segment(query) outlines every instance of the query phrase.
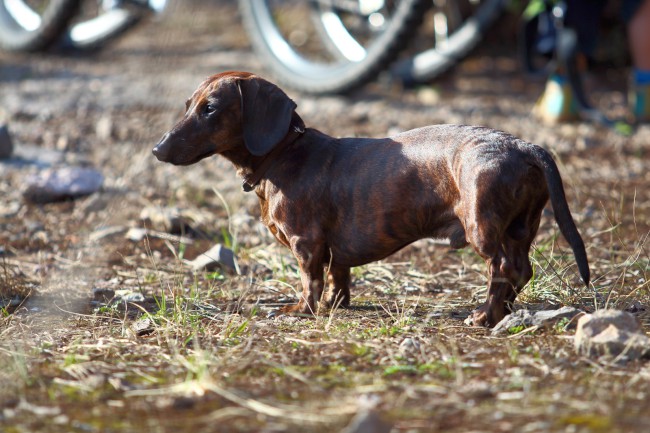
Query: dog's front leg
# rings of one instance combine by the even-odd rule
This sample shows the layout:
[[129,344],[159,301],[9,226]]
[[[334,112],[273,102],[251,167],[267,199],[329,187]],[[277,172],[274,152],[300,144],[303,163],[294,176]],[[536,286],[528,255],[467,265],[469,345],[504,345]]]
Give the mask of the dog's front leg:
[[332,265],[328,272],[328,288],[321,301],[322,306],[331,308],[334,307],[348,307],[350,304],[350,267]]
[[291,249],[299,264],[302,287],[302,292],[298,304],[290,306],[284,307],[280,310],[281,313],[316,314],[316,307],[321,297],[324,285],[323,257],[325,248],[322,242],[315,241],[300,237],[295,236],[290,241]]
[[510,312],[506,300],[509,296],[514,291],[508,283],[494,283],[489,282],[488,285],[488,290],[486,302],[474,310],[471,317],[470,323],[475,326],[493,327],[504,318],[506,314]]

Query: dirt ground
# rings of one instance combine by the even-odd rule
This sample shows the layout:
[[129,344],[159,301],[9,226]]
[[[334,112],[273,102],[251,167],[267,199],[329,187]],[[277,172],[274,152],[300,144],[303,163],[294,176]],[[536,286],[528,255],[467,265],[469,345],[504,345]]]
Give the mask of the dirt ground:
[[[492,337],[488,330],[467,327],[462,321],[485,295],[484,263],[469,249],[453,252],[432,241],[420,241],[384,261],[354,269],[353,308],[312,319],[265,317],[269,311],[296,298],[299,282],[295,262],[259,222],[256,198],[243,192],[233,169],[217,157],[186,168],[159,163],[150,153],[155,142],[182,114],[185,101],[204,77],[223,70],[247,70],[265,75],[263,66],[251,51],[233,2],[192,1],[157,22],[146,23],[96,53],[0,54],[0,123],[8,124],[16,146],[36,154],[30,163],[0,163],[0,290],[4,301],[0,326],[0,429],[7,432],[340,431],[358,416],[372,425],[362,432],[506,432],[638,432],[650,430],[650,365],[642,361],[623,363],[584,358],[574,353],[571,327],[515,331],[507,337]],[[287,90],[307,124],[335,136],[382,136],[428,124],[449,123],[477,124],[500,128],[551,150],[559,163],[572,212],[587,246],[594,281],[590,289],[581,288],[573,258],[549,213],[545,213],[532,256],[536,277],[516,303],[518,308],[542,309],[569,304],[588,311],[607,306],[634,312],[648,333],[650,304],[648,236],[650,232],[650,126],[640,126],[630,138],[589,122],[546,126],[529,114],[544,83],[524,76],[518,69],[513,44],[505,38],[483,47],[449,74],[429,86],[404,90],[376,82],[349,96],[312,97]],[[55,165],[82,165],[96,168],[106,177],[102,191],[85,198],[46,205],[29,204],[21,196],[27,179],[53,161]],[[601,71],[591,78],[593,100],[609,115],[625,112],[624,71]],[[218,270],[193,274],[184,263],[219,242],[236,250],[241,275]],[[141,213],[176,208],[185,220],[180,233],[152,219],[144,222]],[[139,241],[127,238],[128,230],[145,226],[157,232]]]

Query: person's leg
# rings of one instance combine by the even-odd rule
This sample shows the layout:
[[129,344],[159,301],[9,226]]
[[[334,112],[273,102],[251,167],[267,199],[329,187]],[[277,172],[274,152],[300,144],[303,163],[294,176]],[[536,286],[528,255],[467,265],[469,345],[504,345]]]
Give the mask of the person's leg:
[[[587,71],[587,58],[591,56],[596,47],[601,14],[607,0],[567,0],[567,8],[564,20],[564,26],[574,31],[577,38],[577,45],[578,55],[576,60],[579,70]],[[533,114],[548,123],[552,123],[579,120],[578,106],[567,76],[567,71],[560,65],[547,81],[544,92],[538,100],[533,110]]]
[[624,20],[626,18],[630,53],[632,58],[633,66],[632,77],[629,92],[629,96],[630,108],[637,121],[650,121],[650,0],[625,0],[623,7]]

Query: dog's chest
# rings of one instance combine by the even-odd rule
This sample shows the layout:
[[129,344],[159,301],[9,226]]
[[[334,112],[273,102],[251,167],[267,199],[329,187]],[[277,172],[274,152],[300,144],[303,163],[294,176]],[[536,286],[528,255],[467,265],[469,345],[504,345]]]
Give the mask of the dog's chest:
[[274,212],[270,209],[278,206],[275,206],[263,197],[259,197],[260,204],[261,208],[261,219],[262,223],[266,226],[276,239],[284,245],[290,248],[289,242],[284,230],[282,228],[282,218],[278,219],[276,214],[276,218],[273,217]]

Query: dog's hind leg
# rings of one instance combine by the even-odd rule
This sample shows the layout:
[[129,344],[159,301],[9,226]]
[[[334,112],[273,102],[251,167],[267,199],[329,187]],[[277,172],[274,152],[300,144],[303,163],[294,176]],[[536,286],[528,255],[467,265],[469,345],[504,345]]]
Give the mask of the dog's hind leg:
[[468,230],[468,239],[479,255],[485,260],[488,270],[487,298],[485,303],[474,311],[472,319],[473,324],[492,327],[512,311],[512,306],[517,296],[533,275],[532,267],[529,258],[529,250],[539,225],[542,204],[531,208],[526,212],[511,221],[504,232],[499,230],[498,218],[492,214],[490,219],[483,218],[479,215],[476,216],[478,223]]
[[[494,204],[482,200],[478,194],[479,199],[474,202],[473,206],[466,208],[465,223],[467,240],[473,248],[484,260],[488,268],[487,295],[485,303],[477,308],[472,314],[471,322],[475,326],[481,326],[494,327],[509,311],[509,303],[513,302],[517,295],[520,277],[518,270],[521,259],[519,248],[512,248],[517,245],[511,242],[506,232],[508,216],[500,214],[494,208]],[[502,209],[508,209],[505,205]]]

